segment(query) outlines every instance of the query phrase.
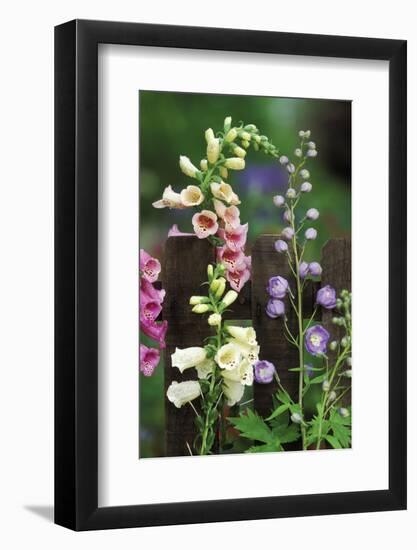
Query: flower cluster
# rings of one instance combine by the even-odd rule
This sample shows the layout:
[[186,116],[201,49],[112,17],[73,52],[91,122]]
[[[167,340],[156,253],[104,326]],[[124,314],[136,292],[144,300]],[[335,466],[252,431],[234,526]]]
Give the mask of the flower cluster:
[[254,375],[253,368],[259,357],[259,350],[255,330],[250,327],[242,327],[225,324],[222,315],[238,296],[235,290],[226,291],[225,269],[223,265],[208,265],[208,295],[192,296],[189,301],[194,313],[208,315],[207,323],[215,329],[215,335],[211,336],[204,347],[177,348],[171,357],[172,367],[177,368],[182,374],[189,369],[196,369],[198,381],[172,382],[167,391],[167,398],[178,408],[201,396],[201,413],[197,413],[196,423],[199,431],[198,444],[194,445],[199,454],[208,454],[214,441],[214,424],[222,414],[223,397],[227,406],[233,406],[242,399],[245,387],[253,385]]
[[[205,131],[206,149],[206,157],[201,160],[198,169],[187,156],[181,155],[179,161],[180,170],[187,176],[195,180],[195,183],[186,187],[179,192],[175,192],[170,185],[165,188],[161,199],[153,203],[154,208],[199,208],[192,218],[194,234],[201,239],[209,238],[217,249],[217,261],[226,267],[225,277],[233,289],[239,292],[250,278],[251,272],[251,258],[245,255],[245,248],[249,224],[241,224],[239,207],[240,199],[228,182],[229,171],[241,170],[245,169],[245,159],[248,149],[252,146],[254,150],[278,157],[278,151],[266,136],[260,135],[255,124],[232,126],[232,120],[230,116],[224,120],[223,130],[215,134],[211,127]],[[176,229],[169,234],[183,234]]]
[[[140,253],[140,329],[144,334],[158,343],[160,349],[165,348],[165,337],[167,329],[167,321],[157,322],[157,319],[161,312],[165,291],[156,289],[154,284],[157,280],[161,269],[160,263],[157,259],[153,258],[145,251],[141,248]],[[159,362],[160,356],[160,351],[156,348],[151,348],[141,343],[140,346],[140,371],[146,376],[151,376]]]

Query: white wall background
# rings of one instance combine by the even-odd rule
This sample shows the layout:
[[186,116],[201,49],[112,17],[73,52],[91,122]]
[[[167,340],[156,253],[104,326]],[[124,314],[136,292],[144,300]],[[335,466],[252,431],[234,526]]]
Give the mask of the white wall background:
[[417,42],[413,4],[405,0],[397,0],[393,11],[391,1],[343,3],[325,0],[279,3],[275,0],[256,2],[233,1],[188,2],[184,0],[146,2],[95,0],[40,0],[33,2],[16,0],[2,8],[1,43],[0,160],[0,237],[1,241],[0,300],[0,361],[2,377],[0,381],[0,545],[5,548],[89,548],[93,545],[103,548],[140,548],[168,546],[172,549],[226,547],[253,548],[260,545],[276,548],[288,545],[313,549],[334,546],[342,550],[372,542],[372,546],[387,549],[402,542],[407,549],[416,538],[415,523],[417,519],[416,476],[417,443],[415,435],[417,405],[414,395],[417,379],[412,346],[415,340],[416,320],[409,317],[410,353],[409,380],[409,511],[401,512],[154,528],[76,534],[52,524],[53,474],[53,93],[53,26],[70,19],[80,18],[245,28],[409,39],[409,156],[410,174],[409,197],[410,210],[409,235],[409,312],[417,307],[415,286],[417,221],[414,211],[417,200],[414,165],[416,152]]

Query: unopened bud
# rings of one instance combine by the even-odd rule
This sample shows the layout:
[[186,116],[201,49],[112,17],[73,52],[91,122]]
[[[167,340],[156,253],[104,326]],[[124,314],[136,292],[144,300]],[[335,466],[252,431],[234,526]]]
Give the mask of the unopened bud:
[[297,157],[301,157],[302,155],[302,150],[299,148],[297,148],[296,150],[295,148],[294,155]]
[[333,390],[329,393],[328,398],[328,402],[331,402],[335,400],[337,396],[336,392]]
[[204,296],[191,296],[189,300],[189,304],[192,305],[196,305],[205,303],[209,302],[209,301],[208,297]]
[[317,156],[317,154],[318,154],[316,149],[310,149],[306,152],[306,156],[310,158],[313,158]]
[[288,164],[289,160],[287,156],[283,155],[279,158],[280,165],[284,165]]
[[330,388],[330,384],[328,380],[324,380],[322,384],[322,389],[324,392],[328,392]]
[[222,319],[221,315],[217,313],[212,313],[208,318],[208,324],[211,326],[219,326],[221,323]]
[[213,128],[208,128],[205,132],[205,138],[207,143],[208,143],[214,139],[215,137],[214,133],[212,129]]
[[337,341],[332,341],[329,346],[329,348],[331,351],[335,351],[337,348]]
[[237,156],[241,158],[243,158],[246,156],[247,152],[242,148],[238,146],[237,146],[233,149],[233,153]]
[[243,170],[245,167],[245,162],[242,158],[238,157],[233,157],[226,159],[224,166],[229,169],[236,170]]
[[289,188],[286,193],[287,198],[292,199],[296,198],[297,194],[294,188]]
[[300,172],[300,177],[305,180],[306,180],[310,177],[310,173],[309,172],[307,169],[302,169]]
[[249,141],[251,140],[251,135],[250,133],[245,131],[240,131],[238,135],[242,140]]
[[238,295],[237,291],[229,290],[223,298],[221,303],[224,307],[228,307],[229,306],[237,299]]
[[315,142],[311,141],[307,143],[308,148],[311,149],[316,149],[316,145]]
[[193,307],[192,310],[195,313],[202,314],[212,310],[211,306],[210,306],[206,304],[198,304]]
[[212,264],[209,264],[207,268],[207,274],[210,280],[212,278],[214,273],[214,269]]
[[219,284],[215,292],[215,294],[216,298],[220,298],[223,294],[225,290],[226,285],[226,281],[222,276],[219,280],[218,278]]
[[227,179],[228,175],[228,171],[226,167],[222,166],[220,166],[219,169],[220,176],[224,179]]
[[203,172],[207,171],[208,167],[208,163],[207,159],[202,159],[200,162],[200,167]]
[[352,359],[353,358],[349,357],[346,359],[346,363],[348,366],[352,366]]
[[241,142],[242,146],[246,149],[250,147],[250,142],[246,140],[242,140]]
[[295,171],[295,167],[293,163],[289,163],[288,165],[287,163],[287,171],[291,174],[293,174]]
[[232,122],[232,118],[231,116],[227,116],[224,120],[224,131],[227,132],[230,128]]
[[234,141],[236,139],[237,135],[237,131],[234,127],[227,132],[227,133],[225,137],[225,141],[229,142],[229,143]]
[[302,423],[302,416],[298,413],[296,412],[291,415],[291,420],[293,423],[300,424]]
[[285,201],[284,197],[280,195],[277,195],[273,197],[273,201],[274,205],[278,207],[282,207],[285,203]]
[[216,163],[219,157],[220,153],[220,143],[218,138],[214,138],[209,141],[207,147],[207,157],[208,161],[212,164]]
[[339,415],[345,418],[349,416],[349,410],[343,407],[338,409],[338,413],[341,414]]

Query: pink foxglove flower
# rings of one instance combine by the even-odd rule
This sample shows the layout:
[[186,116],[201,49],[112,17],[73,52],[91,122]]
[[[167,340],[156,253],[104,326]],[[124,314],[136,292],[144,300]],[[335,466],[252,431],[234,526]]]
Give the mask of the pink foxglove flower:
[[152,283],[156,281],[158,277],[161,270],[161,266],[159,261],[148,254],[145,250],[141,249],[140,252],[140,271],[142,272],[142,276],[149,282]]
[[177,224],[174,224],[170,229],[168,232],[168,239],[169,237],[182,236],[194,236],[194,233],[189,233],[181,232],[179,229]]
[[227,207],[224,204],[224,203],[217,199],[213,199],[215,209],[217,216],[230,226],[234,228],[238,227],[240,224],[240,213],[238,208],[234,205]]
[[142,277],[140,281],[140,303],[143,304],[150,301],[154,301],[160,304],[163,302],[166,293],[164,289],[159,290],[155,288],[152,284],[143,277]]
[[166,347],[165,340],[166,333],[168,328],[168,324],[166,320],[161,323],[159,323],[148,321],[141,319],[140,322],[140,328],[144,334],[151,338],[159,343],[160,348],[163,349]]
[[141,321],[146,322],[154,322],[162,311],[162,307],[160,302],[154,301],[140,301],[140,317]]
[[205,238],[209,236],[217,233],[218,229],[217,215],[213,212],[208,210],[204,210],[200,212],[193,215],[192,221],[193,227],[197,237],[201,239]]
[[246,268],[245,256],[242,250],[238,250],[236,251],[232,250],[226,246],[224,246],[217,249],[217,255],[218,261],[223,263],[227,270],[232,272],[242,270]]
[[249,269],[245,266],[242,270],[226,271],[225,275],[227,280],[232,288],[237,292],[241,291],[245,283],[250,279],[251,273]]
[[243,249],[246,243],[248,229],[248,225],[247,223],[234,228],[227,223],[224,232],[223,237],[226,242],[226,244],[230,249],[235,251]]
[[140,343],[140,370],[144,375],[148,377],[152,375],[159,362],[160,358],[160,354],[159,350],[154,348],[150,348]]

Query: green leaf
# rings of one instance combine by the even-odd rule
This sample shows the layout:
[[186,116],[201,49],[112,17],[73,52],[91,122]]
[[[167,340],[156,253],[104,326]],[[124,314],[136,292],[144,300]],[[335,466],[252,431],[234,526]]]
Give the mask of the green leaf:
[[232,417],[228,420],[241,432],[241,436],[250,439],[256,440],[265,443],[274,443],[276,438],[269,427],[261,417],[249,409],[246,409],[246,414],[242,414],[238,417]]
[[288,410],[289,406],[287,403],[284,403],[274,410],[272,414],[267,418],[266,417],[266,421],[269,421],[277,417],[282,414],[287,410]]
[[310,381],[311,384],[318,384],[323,382],[326,378],[326,374],[325,373],[323,374],[318,376],[314,378],[311,378]]
[[244,452],[251,453],[272,452],[278,452],[283,450],[282,446],[280,445],[279,441],[274,441],[276,442],[255,446],[253,446],[248,449]]
[[338,449],[343,448],[337,438],[329,434],[327,434],[324,438],[331,444],[333,448],[337,448]]

